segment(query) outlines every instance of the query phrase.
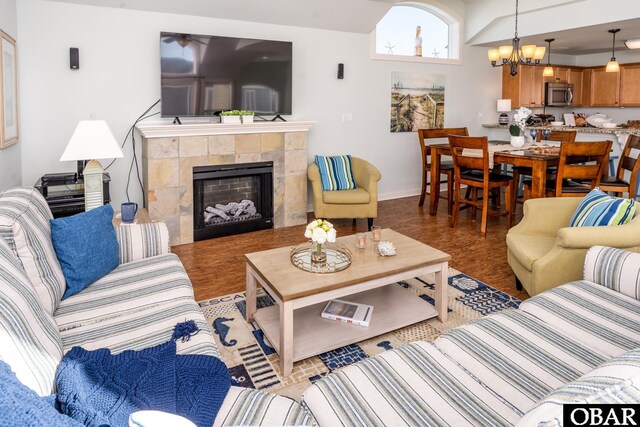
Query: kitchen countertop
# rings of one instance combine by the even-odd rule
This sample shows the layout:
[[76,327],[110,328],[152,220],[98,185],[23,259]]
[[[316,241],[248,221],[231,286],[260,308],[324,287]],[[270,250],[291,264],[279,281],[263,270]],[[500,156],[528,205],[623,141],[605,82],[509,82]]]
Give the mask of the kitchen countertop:
[[[609,134],[618,134],[623,135],[636,134],[640,134],[640,129],[622,128],[612,128],[608,129],[604,128],[586,127],[560,126],[527,126],[527,129],[531,129],[542,130],[546,129],[564,131],[576,131],[580,133]],[[503,129],[508,130],[508,125],[502,125],[494,123],[489,124],[483,124],[482,126],[486,128],[497,129]]]

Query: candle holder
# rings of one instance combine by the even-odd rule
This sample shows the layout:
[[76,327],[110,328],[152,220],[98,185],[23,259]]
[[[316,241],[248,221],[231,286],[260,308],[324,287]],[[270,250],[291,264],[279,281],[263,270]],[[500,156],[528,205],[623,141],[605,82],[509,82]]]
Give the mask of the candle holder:
[[355,247],[358,249],[364,249],[366,245],[366,234],[364,233],[356,233],[355,236]]
[[382,233],[382,227],[378,226],[374,226],[371,228],[372,236],[372,240],[375,242],[379,242],[381,239]]

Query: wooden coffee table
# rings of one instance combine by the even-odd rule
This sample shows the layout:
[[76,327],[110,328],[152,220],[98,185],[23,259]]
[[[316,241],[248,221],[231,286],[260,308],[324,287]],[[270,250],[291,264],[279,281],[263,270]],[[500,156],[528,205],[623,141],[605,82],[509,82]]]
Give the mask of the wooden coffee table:
[[[371,240],[371,232],[367,236],[367,248],[355,249],[355,236],[338,237],[338,242],[346,245],[353,253],[352,265],[344,271],[326,274],[317,274],[303,271],[290,264],[290,247],[246,254],[246,311],[247,321],[255,320],[280,356],[280,368],[284,376],[290,376],[294,362],[425,320],[436,316],[444,323],[447,316],[448,254],[389,229],[383,229],[382,238],[393,242],[397,249],[397,255],[392,257],[381,257],[376,253]],[[325,319],[320,316],[328,300],[339,298],[375,306],[369,328]],[[435,273],[436,279],[435,307],[407,290],[394,283],[429,273]],[[258,283],[275,299],[276,305],[256,310],[256,292]]]

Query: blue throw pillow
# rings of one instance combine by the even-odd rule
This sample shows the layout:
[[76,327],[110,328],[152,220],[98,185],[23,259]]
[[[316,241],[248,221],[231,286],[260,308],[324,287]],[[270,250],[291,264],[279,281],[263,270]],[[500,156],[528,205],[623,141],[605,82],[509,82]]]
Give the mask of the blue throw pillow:
[[323,191],[347,190],[357,188],[352,169],[351,155],[327,157],[316,155],[315,161],[319,169]]
[[53,245],[66,281],[66,288],[62,300],[80,291],[115,269],[119,264],[119,251],[115,231],[112,223],[113,211],[111,205],[106,205],[69,217],[50,220]]
[[588,226],[599,226],[622,225],[630,221],[634,216],[636,205],[635,201],[631,199],[618,198],[614,198],[596,188],[586,195],[578,206],[570,220],[569,227]]

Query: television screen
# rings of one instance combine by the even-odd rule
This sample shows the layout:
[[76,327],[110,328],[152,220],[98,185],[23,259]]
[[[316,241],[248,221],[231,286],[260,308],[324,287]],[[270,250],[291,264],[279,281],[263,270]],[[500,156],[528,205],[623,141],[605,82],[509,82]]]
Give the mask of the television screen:
[[238,109],[254,111],[258,114],[291,114],[292,62],[292,42],[287,42],[214,36],[162,32],[160,38],[162,117],[211,116],[220,111]]

